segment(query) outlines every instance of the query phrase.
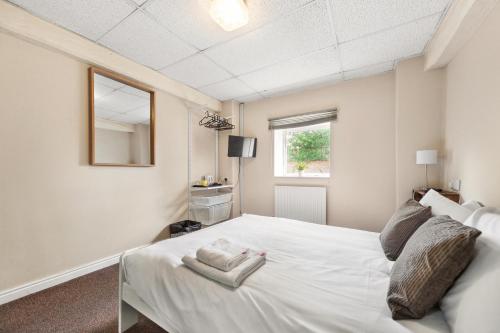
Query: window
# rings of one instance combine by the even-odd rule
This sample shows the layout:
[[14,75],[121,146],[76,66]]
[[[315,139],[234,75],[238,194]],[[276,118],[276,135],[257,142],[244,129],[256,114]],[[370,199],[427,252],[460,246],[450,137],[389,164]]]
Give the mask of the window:
[[298,177],[302,176],[309,177],[330,177],[330,150],[331,134],[330,121],[318,124],[291,128],[278,129],[274,129],[274,175],[277,177]]

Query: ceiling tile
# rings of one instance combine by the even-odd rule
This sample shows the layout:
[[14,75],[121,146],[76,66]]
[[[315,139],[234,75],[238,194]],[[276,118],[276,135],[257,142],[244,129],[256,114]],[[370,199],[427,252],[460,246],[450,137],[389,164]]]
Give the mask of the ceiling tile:
[[136,124],[145,122],[147,119],[142,118],[144,117],[137,116],[133,116],[126,114],[120,114],[108,120],[110,120],[116,122],[127,123],[132,124]]
[[101,98],[113,92],[115,89],[112,88],[97,82],[95,82],[94,85],[94,98],[97,99]]
[[237,79],[230,79],[225,81],[206,86],[199,89],[202,92],[213,97],[218,99],[222,101],[229,100],[236,97],[249,95],[255,92],[241,81]]
[[150,117],[150,107],[149,105],[145,105],[135,109],[131,110],[123,114],[133,117],[141,117],[145,119],[149,119]]
[[350,71],[344,72],[344,79],[348,80],[353,79],[371,76],[394,70],[394,61],[390,61],[384,63],[373,65]]
[[226,43],[216,46],[205,51],[208,56],[235,75],[246,73],[266,66],[297,57],[334,44],[335,40],[329,21],[326,2],[322,0],[318,0],[307,5],[289,15],[249,33],[234,39]]
[[231,75],[220,67],[207,57],[202,54],[197,54],[161,70],[161,72],[171,78],[179,81],[192,87],[196,88],[213,83],[222,81],[231,77]]
[[433,16],[380,33],[368,36],[349,42],[340,45],[341,57],[344,71],[356,69],[371,65],[421,54],[427,42],[429,41],[437,27],[439,20],[440,14]]
[[226,32],[211,19],[209,12],[210,0],[154,0],[145,5],[146,11],[155,17],[157,21],[192,45],[202,50],[252,30],[259,26],[276,18],[284,15],[312,1],[310,0],[292,0],[288,1],[278,0],[255,0],[247,1],[249,12],[249,23],[244,27],[231,32]]
[[328,0],[333,3],[332,10],[338,38],[340,42],[351,40],[362,36],[416,20],[423,17],[442,12],[446,9],[451,0],[348,0]]
[[115,89],[113,90],[119,89],[125,86],[124,84],[120,82],[101,75],[99,74],[94,74],[94,81],[96,84],[100,84],[110,88]]
[[119,115],[119,113],[111,111],[106,110],[98,107],[95,107],[95,117],[98,118],[105,119],[109,119],[118,115]]
[[336,73],[301,82],[281,87],[259,92],[265,97],[271,97],[280,96],[307,90],[316,89],[324,86],[331,85],[335,84],[342,81],[342,73]]
[[246,103],[256,101],[264,98],[265,97],[258,93],[254,93],[254,94],[247,95],[245,96],[237,97],[234,99],[242,103]]
[[141,6],[140,5],[144,4],[147,0],[131,0],[134,1],[137,5]]
[[95,104],[96,107],[111,111],[122,113],[138,108],[145,105],[149,105],[149,101],[143,98],[122,92],[117,90],[110,94],[98,99],[96,99]]
[[[168,76],[222,100],[235,98],[242,101],[252,101],[267,96],[272,96],[337,82],[340,76],[334,73],[344,69],[344,78],[349,79],[378,74],[392,69],[394,61],[421,53],[434,32],[441,17],[451,0],[246,0],[250,17],[248,25],[233,32],[225,32],[209,17],[208,10],[211,0],[20,0],[9,0],[34,14],[95,40],[102,37],[98,42],[135,61],[158,70]],[[106,108],[115,107],[122,112],[138,106],[127,100],[135,91],[113,80],[96,76],[97,95],[113,95],[104,101]],[[336,43],[335,34],[341,43],[337,52],[333,47]],[[127,97],[114,95],[117,89]],[[139,11],[133,4],[143,5]],[[240,75],[238,79],[231,78],[233,74]],[[330,13],[335,20],[331,25]]]
[[11,2],[39,16],[93,40],[97,39],[112,28],[136,9],[134,5],[122,0],[88,0],[84,1],[78,0],[8,0]]
[[196,50],[188,45],[159,25],[148,16],[139,10],[130,16],[102,38],[99,42],[121,54],[154,69],[159,69],[197,52]]
[[326,49],[284,62],[247,74],[240,76],[239,78],[257,91],[263,91],[293,84],[299,82],[305,81],[330,74],[337,73],[341,71],[338,53],[336,48],[331,47]]
[[150,97],[150,93],[143,90],[138,89],[127,85],[120,89],[120,91],[125,93],[130,94],[135,96],[140,97],[144,99],[149,101]]

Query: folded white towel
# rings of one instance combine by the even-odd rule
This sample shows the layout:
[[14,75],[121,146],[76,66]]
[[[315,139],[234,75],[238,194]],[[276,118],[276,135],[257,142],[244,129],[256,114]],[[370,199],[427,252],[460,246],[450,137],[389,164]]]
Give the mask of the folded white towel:
[[242,263],[229,272],[225,272],[205,264],[191,256],[184,256],[182,259],[183,263],[189,268],[198,273],[206,277],[228,286],[235,288],[239,287],[242,282],[250,275],[265,263],[265,253],[251,253],[247,259]]
[[204,246],[197,250],[196,254],[196,258],[200,261],[208,265],[226,272],[230,271],[247,259],[248,255],[249,249],[241,245],[233,243],[225,239],[221,238],[206,246]]

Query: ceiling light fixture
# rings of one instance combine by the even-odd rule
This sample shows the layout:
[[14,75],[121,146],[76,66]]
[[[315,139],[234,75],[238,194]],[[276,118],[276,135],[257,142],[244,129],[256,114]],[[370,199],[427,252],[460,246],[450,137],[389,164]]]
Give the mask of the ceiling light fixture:
[[209,12],[213,20],[217,23],[226,31],[232,31],[237,29],[247,24],[248,22],[248,9],[244,1],[245,0],[212,0]]

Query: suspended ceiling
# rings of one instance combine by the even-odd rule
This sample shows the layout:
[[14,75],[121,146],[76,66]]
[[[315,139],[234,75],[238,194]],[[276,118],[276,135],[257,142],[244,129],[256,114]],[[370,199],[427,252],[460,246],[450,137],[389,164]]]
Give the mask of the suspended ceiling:
[[75,32],[116,52],[220,100],[234,99],[245,102],[307,88],[390,71],[399,60],[421,54],[435,32],[451,1],[443,0],[246,0],[251,18],[247,26],[232,32],[223,31],[208,15],[209,0],[10,0],[15,4],[42,18]]

